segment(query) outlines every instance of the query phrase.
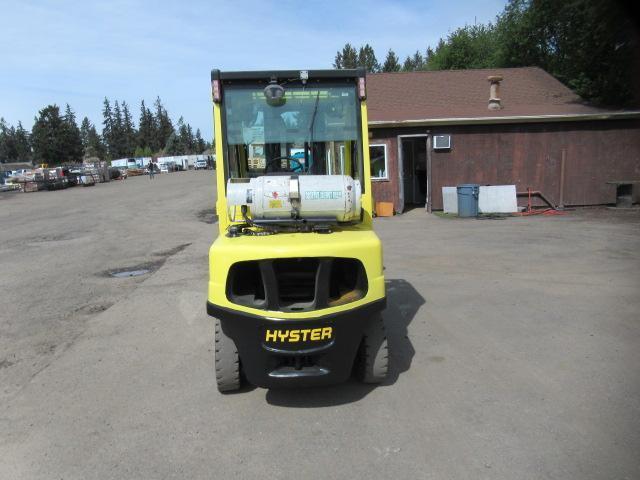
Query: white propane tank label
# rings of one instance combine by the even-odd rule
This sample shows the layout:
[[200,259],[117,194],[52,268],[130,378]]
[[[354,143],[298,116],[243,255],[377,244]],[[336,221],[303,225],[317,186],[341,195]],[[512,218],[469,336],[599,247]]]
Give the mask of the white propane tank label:
[[261,183],[261,189],[254,190],[254,206],[252,212],[265,218],[291,217],[292,208],[289,197],[290,177],[280,176],[273,176],[271,177],[261,177],[254,179],[257,183]]
[[299,176],[299,183],[301,202],[300,213],[302,217],[332,217],[339,221],[348,221],[352,219],[354,215],[353,207],[355,202],[353,200],[355,192],[354,181],[349,176],[335,175],[319,176]]

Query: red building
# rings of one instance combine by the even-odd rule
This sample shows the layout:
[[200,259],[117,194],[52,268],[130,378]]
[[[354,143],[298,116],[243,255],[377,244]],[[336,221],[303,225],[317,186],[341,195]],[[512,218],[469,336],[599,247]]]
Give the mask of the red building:
[[[420,205],[435,210],[442,209],[441,187],[469,183],[485,185],[514,184],[519,192],[530,188],[540,191],[554,203],[575,206],[615,203],[616,189],[609,181],[640,180],[640,111],[605,110],[591,106],[549,74],[536,67],[514,68],[370,74],[367,78],[371,163],[375,201],[393,201],[395,212],[402,212],[408,205]],[[636,191],[633,198],[637,202],[640,194]]]

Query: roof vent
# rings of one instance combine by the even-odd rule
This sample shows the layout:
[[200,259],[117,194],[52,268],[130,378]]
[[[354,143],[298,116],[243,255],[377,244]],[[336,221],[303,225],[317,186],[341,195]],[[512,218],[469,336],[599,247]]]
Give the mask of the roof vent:
[[488,106],[488,110],[498,110],[502,109],[501,101],[500,96],[500,83],[504,78],[500,75],[494,75],[486,77],[490,84],[490,96]]

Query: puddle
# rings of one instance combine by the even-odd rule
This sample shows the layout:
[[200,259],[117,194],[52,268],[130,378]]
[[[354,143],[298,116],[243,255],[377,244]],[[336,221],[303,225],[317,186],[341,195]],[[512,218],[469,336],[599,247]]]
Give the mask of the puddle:
[[150,272],[150,270],[148,269],[139,269],[137,270],[127,270],[111,272],[110,274],[112,277],[119,278],[134,277],[144,275]]

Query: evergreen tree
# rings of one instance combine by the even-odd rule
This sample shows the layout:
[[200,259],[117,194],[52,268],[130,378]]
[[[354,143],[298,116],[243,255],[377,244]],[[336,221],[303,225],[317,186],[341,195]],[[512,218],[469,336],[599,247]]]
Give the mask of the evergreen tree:
[[152,157],[153,153],[150,147],[142,147],[138,146],[135,150],[134,157]]
[[359,49],[357,64],[360,68],[361,67],[365,68],[367,72],[371,73],[375,73],[380,71],[380,66],[375,55],[373,48],[367,43]]
[[16,161],[31,162],[33,157],[31,149],[29,134],[23,127],[21,122],[19,120],[15,133],[14,139],[16,154]]
[[88,144],[88,139],[89,131],[91,127],[91,123],[89,119],[85,116],[82,121],[81,124],[80,129],[80,133],[83,149],[86,156],[86,152]]
[[402,71],[408,72],[410,71],[414,71],[415,69],[415,65],[411,56],[407,56],[404,61],[402,67]]
[[185,154],[187,149],[186,140],[187,142],[186,135],[186,126],[182,115],[178,120],[176,127],[176,146],[174,147],[177,154]]
[[182,148],[180,140],[178,135],[174,132],[172,132],[167,140],[165,148],[163,150],[163,154],[168,156],[179,155],[183,153],[181,150]]
[[415,50],[417,51],[413,54],[412,62],[414,66],[414,70],[423,70],[425,69],[425,65],[424,58],[419,50]]
[[102,135],[104,143],[106,147],[108,159],[118,158],[116,154],[116,147],[114,139],[114,124],[113,113],[108,98],[105,97],[103,104],[103,126]]
[[39,111],[32,129],[32,141],[34,157],[37,163],[43,163],[54,165],[62,163],[68,159],[67,150],[65,147],[65,138],[67,134],[67,128],[57,105],[49,105]]
[[417,71],[425,69],[425,65],[424,58],[418,49],[413,56],[407,56],[403,64],[402,71]]
[[401,67],[398,57],[392,49],[389,49],[382,68],[382,72],[395,72],[400,71]]
[[80,131],[77,125],[75,115],[69,104],[66,104],[65,114],[62,118],[63,122],[63,136],[62,141],[65,154],[65,158],[60,159],[63,162],[82,162],[84,151]]
[[189,136],[187,126],[184,122],[182,115],[178,120],[176,132],[178,140],[178,154],[189,154]]
[[15,142],[15,130],[7,124],[4,118],[0,118],[0,162],[11,162],[16,160],[17,152]]
[[174,132],[173,125],[166,110],[163,106],[160,97],[157,98],[154,104],[155,108],[155,121],[157,128],[154,150],[159,151],[165,148],[169,138]]
[[185,125],[183,117],[180,117],[177,124],[178,128],[178,144],[179,154],[190,154],[194,152],[196,148],[195,141],[192,128],[187,122]]
[[205,142],[201,135],[200,129],[197,129],[195,135],[195,153],[200,154],[201,154],[205,151],[207,147]]
[[8,161],[7,152],[7,134],[6,132],[7,128],[7,124],[4,118],[0,116],[0,163],[4,163]]
[[146,106],[144,100],[142,100],[140,110],[139,126],[137,140],[137,145],[143,148],[155,148],[155,139],[157,135],[156,130],[156,124],[152,113]]
[[124,100],[122,103],[122,116],[123,156],[131,156],[134,152],[136,144],[136,140],[137,134],[128,106]]
[[116,100],[114,104],[113,115],[113,122],[112,139],[115,158],[122,158],[127,156],[126,151],[126,141],[124,133],[122,112],[118,100]]
[[358,63],[358,53],[354,47],[350,43],[346,43],[342,50],[343,51],[338,51],[335,58],[333,66],[337,69],[352,69],[357,67]]
[[199,129],[194,135],[192,126],[180,116],[177,132],[166,110],[158,97],[155,104],[155,114],[141,101],[141,129],[137,131],[128,106],[126,102],[115,101],[112,108],[109,99],[105,97],[103,103],[103,132],[102,137],[88,118],[84,117],[79,127],[77,123],[75,114],[67,103],[64,116],[57,105],[49,105],[38,112],[31,134],[24,129],[20,121],[15,129],[0,117],[0,161],[36,161],[53,165],[70,162],[79,162],[85,157],[96,157],[105,160],[136,155],[148,157],[163,151],[173,154],[182,154],[201,153],[209,147],[209,143],[203,140]]
[[96,157],[100,158],[102,160],[106,160],[106,148],[94,125],[90,121],[87,117],[84,117],[80,129],[80,134],[82,141],[83,149],[85,158]]
[[87,144],[85,150],[85,157],[97,157],[102,160],[106,160],[107,154],[106,148],[99,134],[98,134],[94,125],[91,125],[88,131],[87,136]]
[[433,69],[434,68],[429,68],[432,62],[435,55],[435,53],[433,49],[429,46],[428,46],[426,51],[425,60],[425,64],[428,70],[429,69]]

